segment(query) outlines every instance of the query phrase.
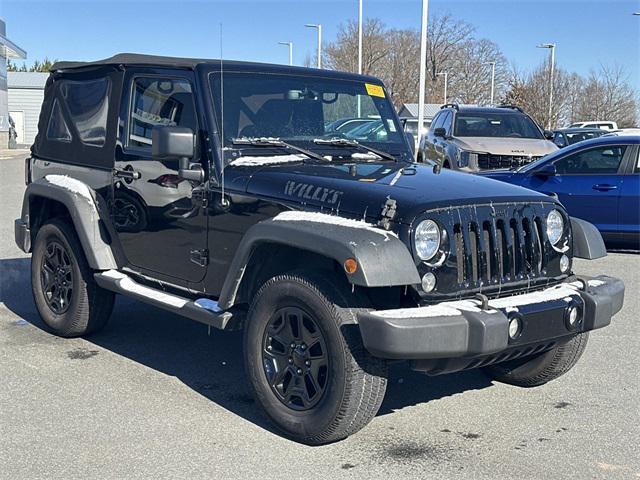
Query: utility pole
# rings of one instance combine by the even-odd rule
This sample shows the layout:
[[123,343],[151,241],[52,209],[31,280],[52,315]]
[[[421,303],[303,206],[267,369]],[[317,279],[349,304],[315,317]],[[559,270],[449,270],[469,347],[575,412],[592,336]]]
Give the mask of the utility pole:
[[447,96],[448,82],[448,72],[441,72],[436,74],[438,75],[436,76],[444,76],[444,100],[443,104],[446,104],[447,102],[448,94]]
[[321,52],[322,48],[322,24],[305,24],[305,27],[318,29],[317,30],[317,68],[320,69],[322,68]]
[[279,42],[278,41],[279,45],[283,45],[288,46],[289,50],[289,64],[290,66],[293,65],[293,42]]
[[494,101],[495,81],[495,67],[496,63],[495,61],[491,61],[486,63],[487,65],[491,65],[492,69],[491,78],[491,86],[490,101],[490,105],[494,105]]
[[548,120],[547,129],[551,130],[552,126],[552,118],[553,96],[554,73],[555,65],[555,52],[556,44],[552,43],[545,43],[537,46],[537,48],[545,48],[550,50],[550,68],[549,91],[549,101]]
[[[427,23],[428,17],[428,0],[422,0],[421,36],[420,51],[419,95],[418,116],[418,134],[416,139],[418,148],[424,126],[424,115],[426,72]],[[416,156],[418,149],[417,147],[416,149]]]

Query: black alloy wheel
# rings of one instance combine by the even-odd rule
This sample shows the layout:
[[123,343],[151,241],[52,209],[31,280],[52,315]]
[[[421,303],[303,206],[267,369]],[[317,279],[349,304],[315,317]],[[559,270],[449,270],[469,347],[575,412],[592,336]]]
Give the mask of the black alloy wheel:
[[302,411],[313,408],[321,399],[328,383],[329,361],[325,339],[313,316],[300,308],[291,306],[282,308],[276,311],[266,326],[263,338],[262,363],[267,380],[277,398],[292,410]]
[[67,311],[71,302],[73,294],[73,271],[71,258],[66,248],[59,241],[53,240],[46,245],[45,255],[42,258],[40,273],[41,284],[45,299],[48,306],[55,314],[60,315]]

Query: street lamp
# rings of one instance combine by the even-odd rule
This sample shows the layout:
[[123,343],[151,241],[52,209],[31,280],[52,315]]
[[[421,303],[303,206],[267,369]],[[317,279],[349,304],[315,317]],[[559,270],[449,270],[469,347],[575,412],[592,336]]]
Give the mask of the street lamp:
[[547,128],[550,130],[552,126],[553,86],[554,80],[555,56],[555,51],[556,45],[553,43],[545,43],[537,46],[537,48],[545,48],[550,50],[550,61],[551,63],[550,68],[549,91],[549,102],[548,121]]
[[363,43],[363,9],[362,0],[359,0],[358,21],[358,73],[362,75],[362,65]]
[[444,104],[448,103],[447,102],[447,98],[448,78],[448,72],[440,72],[435,75],[440,76],[444,76]]
[[489,61],[491,62],[486,62],[485,65],[491,65],[492,69],[491,78],[491,85],[490,104],[492,105],[494,104],[494,100],[495,80],[495,70],[496,62],[494,61]]
[[305,24],[305,27],[318,29],[317,30],[317,68],[322,68],[321,54],[322,42],[322,25],[320,24]]
[[289,50],[289,65],[293,65],[293,42],[278,42],[279,45],[283,45],[288,46]]
[[[422,0],[421,36],[420,49],[420,66],[419,79],[420,83],[419,88],[418,123],[418,134],[416,140],[417,147],[419,145],[424,125],[424,117],[426,73],[427,38],[428,1],[429,0]],[[417,155],[418,148],[416,148],[416,153]]]

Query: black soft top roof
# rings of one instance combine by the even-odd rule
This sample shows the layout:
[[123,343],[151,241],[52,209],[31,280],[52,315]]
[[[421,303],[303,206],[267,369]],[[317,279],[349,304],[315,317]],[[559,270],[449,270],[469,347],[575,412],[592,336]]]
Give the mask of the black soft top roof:
[[[51,72],[61,72],[73,70],[89,69],[104,66],[147,66],[194,69],[200,65],[210,65],[214,67],[219,67],[220,59],[208,59],[173,57],[128,53],[120,53],[106,59],[88,62],[72,61],[64,61],[56,62],[51,68]],[[307,74],[314,72],[320,76],[338,78],[347,78],[380,83],[380,80],[372,76],[362,75],[346,72],[339,72],[334,70],[309,68],[265,63],[223,60],[223,68],[254,71]]]

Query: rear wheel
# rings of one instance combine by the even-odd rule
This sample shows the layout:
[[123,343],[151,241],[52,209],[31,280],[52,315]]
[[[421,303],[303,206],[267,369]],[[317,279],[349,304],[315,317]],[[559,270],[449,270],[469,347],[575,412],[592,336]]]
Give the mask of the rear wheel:
[[369,355],[363,347],[355,320],[357,309],[346,307],[348,297],[335,285],[340,282],[330,282],[323,278],[304,274],[289,274],[276,277],[266,282],[255,297],[250,309],[244,337],[245,362],[248,377],[258,403],[278,428],[293,439],[309,444],[323,444],[342,439],[360,430],[375,416],[384,397],[387,371],[386,363]]
[[578,361],[586,348],[589,333],[583,333],[577,335],[567,342],[548,351],[532,357],[526,357],[489,366],[484,369],[489,376],[498,381],[509,384],[525,387],[533,387],[542,385],[567,373]]
[[43,321],[55,334],[66,337],[71,337],[90,334],[102,328],[106,323],[112,311],[114,300],[114,294],[97,286],[93,278],[93,273],[88,264],[79,241],[73,228],[61,219],[54,219],[40,228],[35,239],[31,265],[32,292],[37,309]]

